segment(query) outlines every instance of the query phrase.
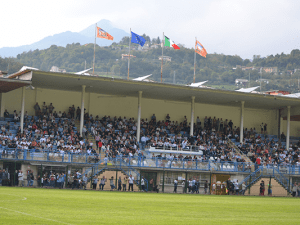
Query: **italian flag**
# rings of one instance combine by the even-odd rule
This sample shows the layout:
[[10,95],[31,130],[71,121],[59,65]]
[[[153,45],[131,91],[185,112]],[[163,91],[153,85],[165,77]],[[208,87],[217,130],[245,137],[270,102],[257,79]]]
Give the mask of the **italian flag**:
[[164,46],[173,47],[175,49],[180,49],[173,41],[166,36],[165,37],[165,42]]

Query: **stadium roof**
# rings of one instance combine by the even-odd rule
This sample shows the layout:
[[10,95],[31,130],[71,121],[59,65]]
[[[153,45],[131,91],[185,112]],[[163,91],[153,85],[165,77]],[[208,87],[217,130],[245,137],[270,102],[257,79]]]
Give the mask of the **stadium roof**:
[[21,87],[30,85],[31,83],[31,81],[22,81],[14,79],[2,78],[0,78],[0,93],[4,93],[17,89]]
[[81,92],[82,85],[86,85],[86,92],[122,96],[129,96],[138,97],[138,91],[142,91],[142,98],[159,99],[169,101],[191,102],[191,96],[195,96],[195,102],[199,103],[220,105],[233,106],[241,106],[241,101],[245,101],[245,108],[276,109],[283,108],[287,106],[295,107],[296,106],[300,106],[300,99],[251,93],[245,93],[233,91],[203,88],[192,87],[162,83],[135,81],[106,77],[79,75],[64,73],[49,72],[32,70],[27,70],[10,75],[9,78],[26,79],[31,79],[33,87],[60,90]]

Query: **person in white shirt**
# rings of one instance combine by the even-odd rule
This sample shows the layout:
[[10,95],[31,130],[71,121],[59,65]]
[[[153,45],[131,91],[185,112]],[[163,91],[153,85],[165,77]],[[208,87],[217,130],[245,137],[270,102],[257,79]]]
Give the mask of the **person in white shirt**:
[[19,170],[18,177],[18,183],[20,187],[23,187],[23,174],[21,170]]
[[143,177],[142,176],[141,183],[141,188],[144,193],[145,190],[145,181]]
[[131,174],[129,178],[128,177],[129,185],[128,191],[130,191],[130,187],[133,192],[133,188],[134,178],[132,176]]

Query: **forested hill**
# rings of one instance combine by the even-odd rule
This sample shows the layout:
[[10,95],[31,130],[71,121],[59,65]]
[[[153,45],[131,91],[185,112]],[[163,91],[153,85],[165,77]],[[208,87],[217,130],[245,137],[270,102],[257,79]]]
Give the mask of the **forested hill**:
[[[208,85],[221,85],[220,87],[228,85],[234,85],[235,79],[248,79],[250,74],[251,82],[251,86],[256,86],[259,84],[254,81],[261,77],[270,81],[269,84],[263,84],[263,90],[276,89],[288,90],[294,92],[298,92],[298,78],[300,74],[300,55],[300,50],[296,49],[289,54],[281,54],[273,55],[263,58],[259,56],[254,56],[252,63],[249,59],[244,60],[240,57],[220,54],[208,54],[206,59],[197,54],[196,82],[209,80]],[[82,45],[78,44],[70,44],[65,47],[60,47],[53,45],[49,48],[44,50],[36,50],[19,54],[15,60],[15,65],[11,64],[8,72],[12,73],[18,70],[21,64],[37,68],[41,70],[49,71],[52,66],[56,66],[69,72],[76,72],[84,70],[86,62],[86,68],[91,68],[93,60],[94,48],[93,44]],[[160,81],[161,62],[158,58],[162,55],[162,51],[159,38],[150,40],[149,36],[145,36],[148,46],[143,50],[139,50],[138,45],[132,44],[131,54],[136,57],[130,59],[130,77],[133,78],[153,74],[152,79],[156,81]],[[163,55],[171,57],[171,62],[164,61],[163,72],[163,82],[173,83],[175,77],[175,83],[181,84],[185,84],[193,82],[194,67],[194,50],[186,48],[180,45],[181,49],[177,50],[165,47]],[[122,54],[128,54],[128,37],[124,37],[119,43],[114,43],[107,47],[96,46],[96,54],[95,73],[99,75],[108,75],[127,78],[128,60],[122,60]],[[267,73],[263,71],[260,73],[259,67],[278,67],[278,73]],[[9,59],[0,59],[0,70],[6,70],[7,65],[2,62]],[[244,70],[236,65],[257,68],[253,69]]]

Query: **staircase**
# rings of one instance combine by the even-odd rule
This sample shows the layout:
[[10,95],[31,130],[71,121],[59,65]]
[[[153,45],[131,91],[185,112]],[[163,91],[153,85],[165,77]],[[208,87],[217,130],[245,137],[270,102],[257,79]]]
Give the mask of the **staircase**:
[[245,162],[252,162],[249,158],[249,157],[242,153],[238,147],[229,139],[228,140],[229,147],[230,147],[234,148],[237,153],[241,156],[241,158],[245,160]]
[[[98,153],[99,153],[100,160],[101,159],[105,157],[105,153],[101,151],[98,151],[97,148],[96,142],[94,136],[89,132],[88,131],[88,136],[85,138],[88,139],[93,143],[93,147],[92,148]],[[75,127],[77,127],[78,135],[80,132],[80,122],[79,120],[75,120]]]
[[[266,168],[262,166],[256,170],[239,183],[240,187],[244,181],[246,185],[246,189],[252,189],[251,193],[255,195],[259,195],[259,185],[255,185],[262,179],[270,179],[274,191],[274,187],[276,187],[277,192],[280,193],[280,196],[286,196],[286,193],[291,193],[291,191],[289,187],[289,179],[285,176],[279,171],[278,167]],[[266,191],[267,191],[268,183],[265,183],[266,187]],[[273,186],[274,182],[275,184],[277,183],[278,185]],[[282,189],[279,188],[282,187]]]

